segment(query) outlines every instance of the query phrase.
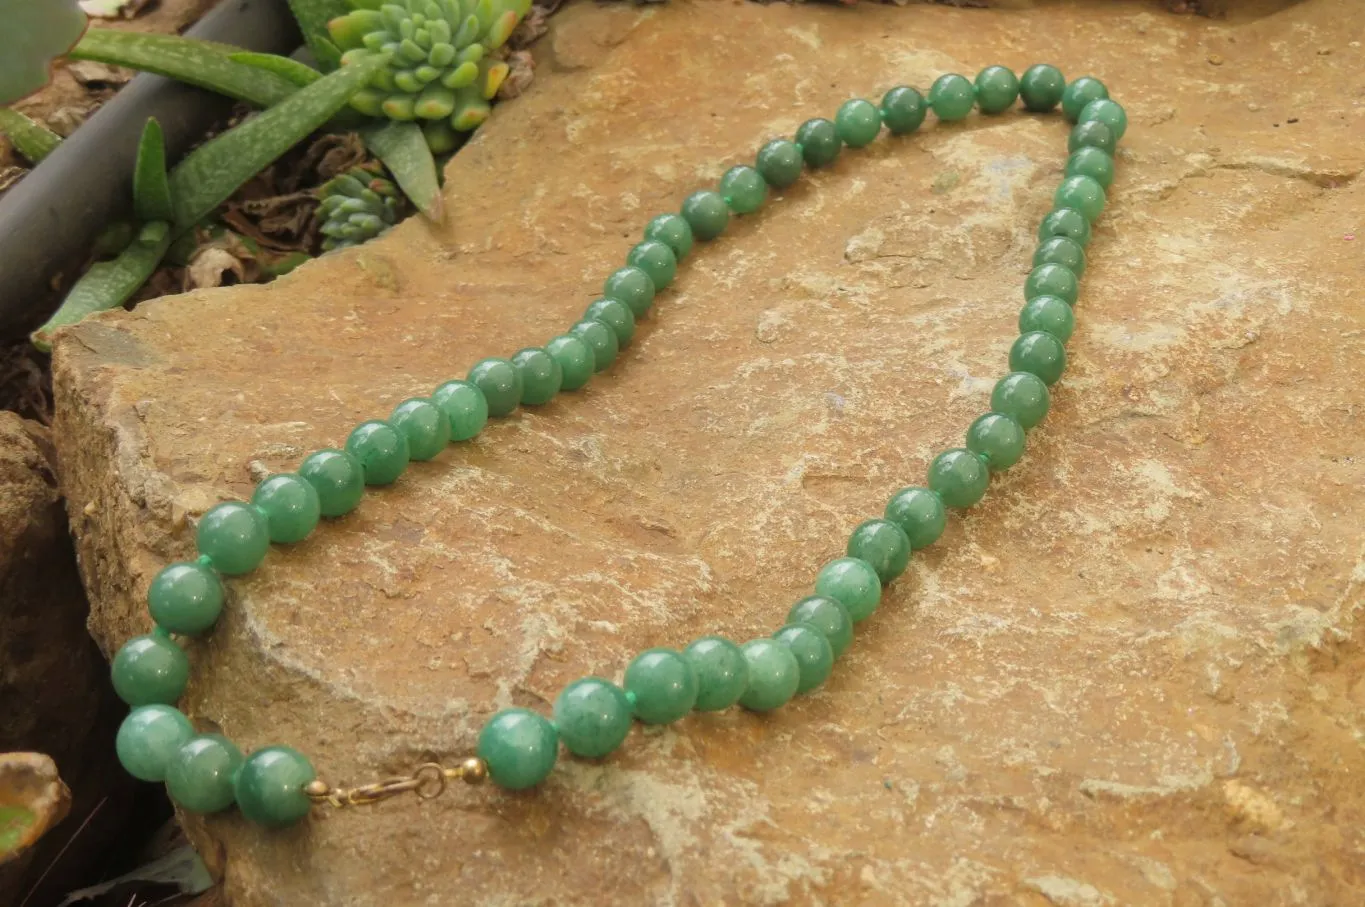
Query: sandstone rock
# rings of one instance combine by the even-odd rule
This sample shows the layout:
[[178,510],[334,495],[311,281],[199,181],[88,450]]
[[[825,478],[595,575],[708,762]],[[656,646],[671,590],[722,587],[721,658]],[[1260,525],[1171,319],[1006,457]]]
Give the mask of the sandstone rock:
[[70,791],[60,777],[55,763],[43,753],[0,753],[0,865],[14,862],[37,843],[50,828],[67,816],[71,803]]
[[[1365,26],[1365,10],[1351,0],[1315,0],[1235,28],[1128,3],[1015,11],[681,3],[644,8],[574,5],[555,18],[538,78],[455,158],[448,175],[449,228],[409,221],[375,244],[317,262],[270,286],[198,292],[94,319],[57,344],[58,444],[97,635],[107,653],[147,624],[142,595],[159,567],[192,551],[192,518],[219,500],[249,495],[254,471],[280,469],[490,354],[505,354],[558,333],[588,302],[648,219],[807,118],[903,81],[925,87],[939,72],[1047,59],[1106,78],[1132,115],[1118,179],[1084,282],[1070,370],[1025,460],[911,566],[823,690],[768,717],[726,712],[642,732],[602,765],[565,760],[542,791],[513,797],[488,788],[319,815],[291,831],[267,833],[230,814],[189,824],[235,905],[588,904],[1174,904],[1355,903],[1365,889],[1360,607],[1365,576],[1361,263],[1361,52],[1338,39]],[[770,632],[851,530],[962,435],[1004,367],[1034,234],[1063,166],[1066,130],[1060,119],[1005,115],[852,151],[694,255],[618,367],[583,391],[493,426],[481,440],[425,464],[233,588],[223,623],[193,654],[187,713],[250,748],[285,741],[309,753],[329,782],[355,783],[468,753],[483,719],[513,702],[546,710],[564,684],[589,671],[617,677],[634,651],[718,630],[739,638]]]

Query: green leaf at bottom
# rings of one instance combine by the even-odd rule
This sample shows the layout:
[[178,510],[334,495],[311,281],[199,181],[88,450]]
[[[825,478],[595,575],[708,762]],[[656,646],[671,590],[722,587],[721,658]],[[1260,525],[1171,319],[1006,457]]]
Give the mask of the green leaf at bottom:
[[361,131],[362,138],[371,151],[385,164],[406,196],[430,219],[438,223],[444,218],[443,201],[435,161],[420,126],[413,122],[393,121],[381,126],[371,126]]

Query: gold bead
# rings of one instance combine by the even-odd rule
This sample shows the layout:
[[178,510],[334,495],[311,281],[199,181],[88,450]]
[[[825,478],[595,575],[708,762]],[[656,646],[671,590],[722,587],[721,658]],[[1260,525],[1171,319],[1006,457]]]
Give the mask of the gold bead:
[[319,779],[315,779],[307,784],[305,788],[305,793],[311,798],[322,798],[327,796],[331,790],[330,786],[325,782]]
[[481,759],[477,757],[469,757],[462,762],[460,768],[461,776],[466,783],[473,784],[483,782],[487,776],[487,764]]

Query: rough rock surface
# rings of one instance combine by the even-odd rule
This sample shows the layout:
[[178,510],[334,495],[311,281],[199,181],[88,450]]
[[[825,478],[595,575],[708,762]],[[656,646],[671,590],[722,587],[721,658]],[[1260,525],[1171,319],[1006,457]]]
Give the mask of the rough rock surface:
[[[107,651],[147,625],[142,596],[156,569],[191,552],[193,517],[377,414],[492,355],[549,338],[580,312],[648,219],[808,117],[903,81],[925,87],[939,72],[1046,59],[1107,79],[1132,116],[1111,206],[1092,246],[1068,374],[1027,456],[894,587],[826,688],[769,717],[727,712],[641,732],[603,765],[564,761],[542,791],[510,797],[488,788],[325,814],[287,832],[265,833],[231,813],[191,827],[237,905],[586,904],[1349,904],[1365,898],[1365,624],[1365,467],[1360,448],[1365,397],[1365,224],[1365,52],[1365,8],[1351,0],[1310,0],[1273,15],[1220,24],[1111,3],[1012,11],[691,3],[646,7],[575,5],[555,19],[531,90],[496,114],[449,170],[449,227],[408,222],[374,245],[319,261],[270,286],[194,293],[96,319],[62,338],[57,353],[58,443],[98,637]],[[1065,160],[1062,119],[1006,115],[876,144],[811,177],[692,258],[621,364],[585,391],[494,426],[477,442],[424,465],[233,588],[220,628],[195,648],[188,714],[251,748],[284,741],[309,752],[328,781],[354,783],[469,752],[484,717],[513,702],[545,709],[565,683],[589,671],[617,677],[633,652],[719,630],[740,639],[772,630],[854,526],[960,437],[1004,367],[1034,234]]]

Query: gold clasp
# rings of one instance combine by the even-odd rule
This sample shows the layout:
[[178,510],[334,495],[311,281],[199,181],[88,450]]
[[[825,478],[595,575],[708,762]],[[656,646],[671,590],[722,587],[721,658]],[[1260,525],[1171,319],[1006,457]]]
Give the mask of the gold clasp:
[[315,803],[326,803],[338,808],[371,804],[410,792],[424,800],[436,798],[443,794],[451,781],[459,779],[471,784],[480,783],[487,778],[487,764],[481,759],[472,756],[451,769],[434,762],[424,763],[408,775],[391,777],[372,783],[351,788],[333,787],[321,780],[315,780],[307,786],[306,793]]

